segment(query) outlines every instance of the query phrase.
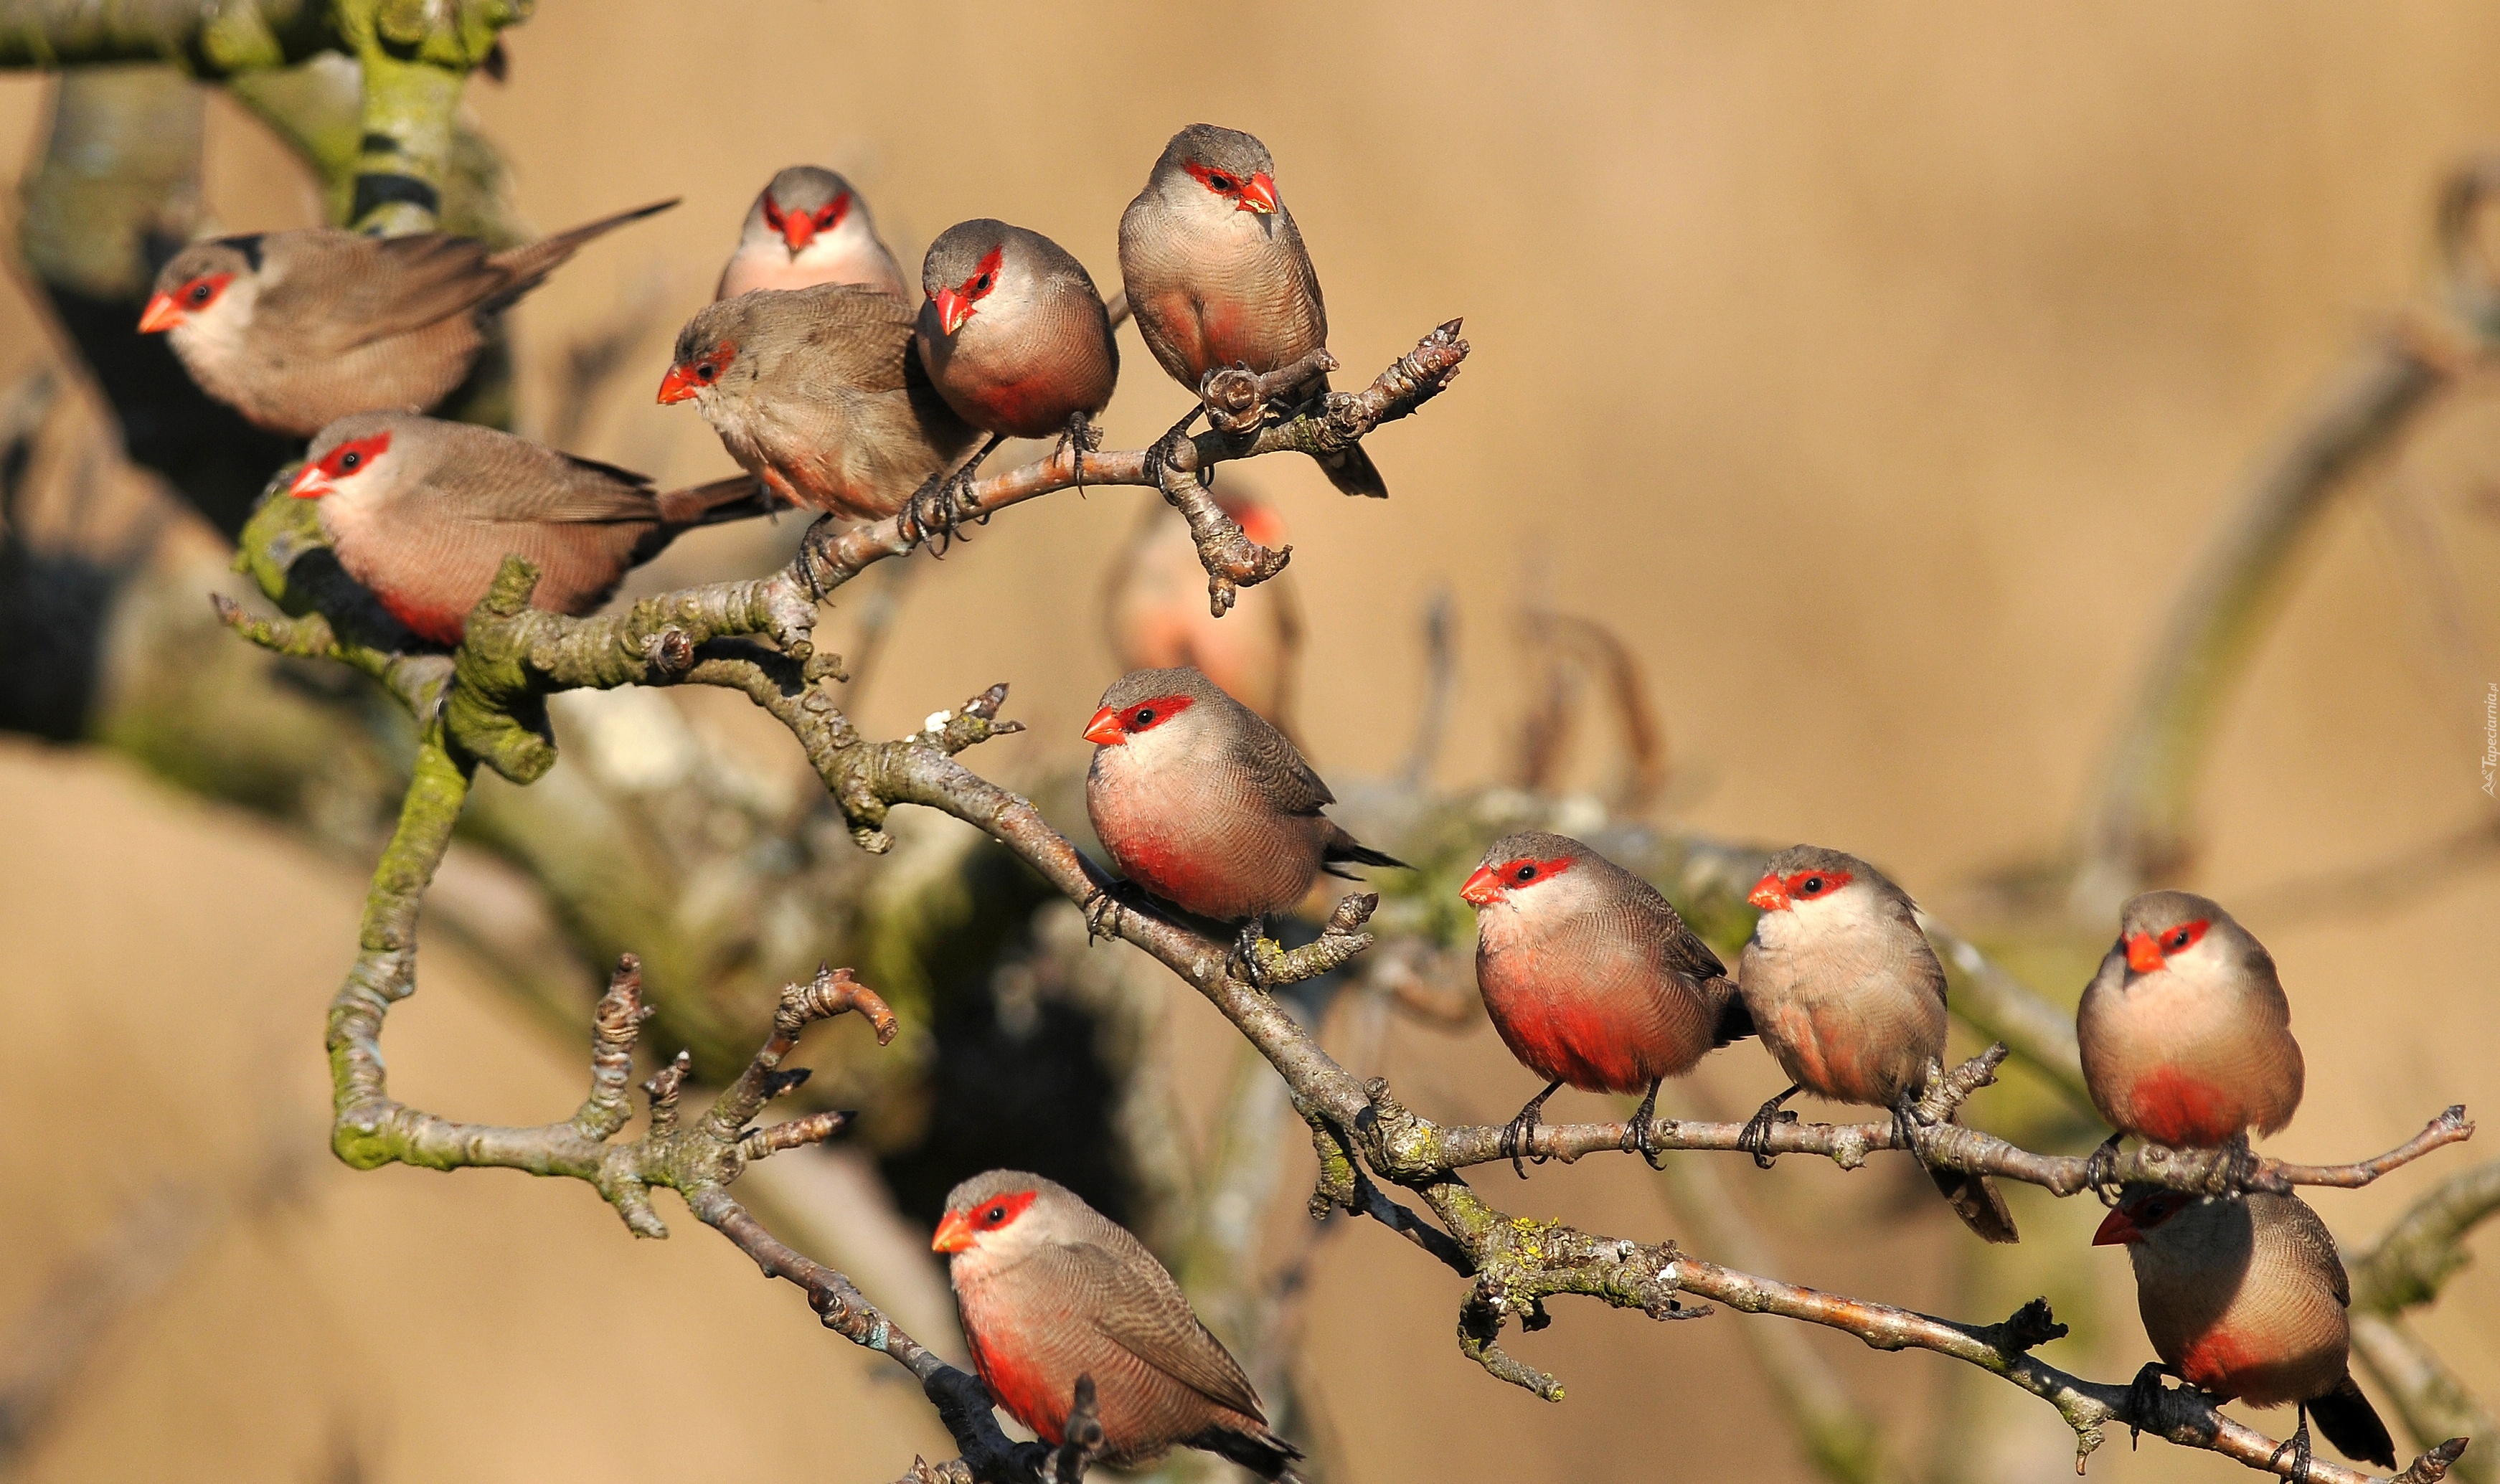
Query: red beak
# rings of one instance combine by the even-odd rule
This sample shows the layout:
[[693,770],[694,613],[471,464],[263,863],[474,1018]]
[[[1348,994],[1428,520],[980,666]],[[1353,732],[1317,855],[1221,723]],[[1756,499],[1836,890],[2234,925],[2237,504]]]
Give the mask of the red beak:
[[1254,176],[1242,184],[1240,191],[1240,209],[1265,214],[1274,214],[1279,208],[1272,179],[1268,173],[1263,172]]
[[316,498],[332,491],[332,486],[319,464],[307,462],[291,482],[287,491],[293,497],[302,499]]
[[2139,933],[2126,940],[2127,961],[2130,969],[2139,973],[2148,973],[2160,970],[2165,964],[2164,956],[2152,935]]
[[1107,706],[1098,709],[1083,734],[1086,740],[1103,745],[1125,745],[1126,735],[1120,728],[1115,710]]
[[685,367],[674,366],[666,374],[658,391],[657,401],[661,404],[673,404],[694,398],[698,389],[698,382]]
[[971,1244],[974,1235],[969,1217],[962,1211],[951,1210],[946,1212],[937,1230],[932,1242],[932,1251],[951,1253],[966,1249]]
[[2127,1244],[2141,1242],[2143,1238],[2142,1233],[2122,1207],[2111,1209],[2097,1230],[2092,1239],[2092,1245]]
[[1491,866],[1480,866],[1465,882],[1460,894],[1464,900],[1479,907],[1488,906],[1498,900],[1502,892],[1500,878]]
[[1765,911],[1786,910],[1791,905],[1783,882],[1776,873],[1766,872],[1748,896],[1748,903]]
[[789,251],[794,257],[811,244],[817,230],[813,217],[801,212],[789,212],[784,217],[781,229]]
[[148,301],[138,324],[138,331],[144,335],[166,331],[182,322],[184,317],[172,293],[158,292]]
[[943,333],[950,336],[956,333],[974,313],[973,302],[954,289],[941,287],[932,299],[939,314]]

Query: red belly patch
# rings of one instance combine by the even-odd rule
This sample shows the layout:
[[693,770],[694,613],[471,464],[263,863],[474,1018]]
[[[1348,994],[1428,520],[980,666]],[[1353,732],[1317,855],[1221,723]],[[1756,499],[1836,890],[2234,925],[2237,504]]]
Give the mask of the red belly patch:
[[1581,1090],[1620,1093],[1646,1092],[1652,1080],[1677,1062],[1673,1047],[1655,1044],[1658,1039],[1650,1027],[1634,1023],[1629,1016],[1614,1015],[1564,1005],[1532,990],[1525,994],[1489,996],[1488,1007],[1505,1043],[1523,1064],[1549,1081],[1560,1080]]
[[2247,1120],[2237,1103],[2213,1083],[2164,1065],[2138,1077],[2129,1089],[2128,1110],[2136,1126],[2130,1131],[2155,1142],[2175,1147],[2212,1147],[2223,1144],[2245,1130]]
[[464,637],[466,610],[429,609],[407,601],[402,597],[385,592],[377,595],[391,613],[415,634],[439,643],[457,645]]
[[1205,852],[1175,848],[1170,841],[1159,836],[1104,843],[1125,875],[1155,895],[1200,915],[1222,917],[1230,906],[1242,895],[1241,889]]
[[2243,1374],[2278,1359],[2254,1348],[2230,1332],[2218,1328],[2190,1342],[2173,1364],[2185,1380],[2206,1391],[2229,1398],[2241,1394]]
[[1067,1410],[1072,1400],[1072,1390],[1053,1386],[1038,1370],[1022,1363],[1022,1357],[994,1350],[977,1332],[968,1335],[978,1373],[1004,1409],[1047,1442],[1056,1445],[1063,1440]]

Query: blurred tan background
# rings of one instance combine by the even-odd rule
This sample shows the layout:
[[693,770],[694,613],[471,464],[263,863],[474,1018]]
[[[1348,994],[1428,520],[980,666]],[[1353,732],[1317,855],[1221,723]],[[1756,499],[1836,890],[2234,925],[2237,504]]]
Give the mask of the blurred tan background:
[[[951,221],[991,214],[1047,232],[1114,282],[1116,219],[1169,132],[1199,118],[1258,132],[1317,262],[1350,385],[1457,313],[1476,350],[1449,395],[1370,441],[1395,498],[1347,503],[1302,466],[1256,471],[1290,524],[1309,643],[1297,711],[1316,763],[1338,779],[1394,768],[1423,692],[1419,614],[1446,587],[1460,611],[1461,692],[1442,777],[1480,780],[1504,765],[1522,698],[1516,613],[1537,600],[1606,621],[1646,664],[1671,733],[1678,781],[1661,817],[1734,838],[1823,841],[1869,855],[1949,913],[1990,872],[2064,846],[2161,617],[2245,478],[2352,343],[2421,295],[2441,174],[2500,138],[2500,14],[2479,5],[1814,6],[1040,8],[550,0],[507,38],[512,77],[470,94],[542,230],[672,193],[686,204],[592,248],[516,312],[525,392],[565,341],[655,292],[692,312],[769,174],[803,158],[850,173],[906,263]],[[195,804],[106,755],[0,747],[0,1000],[13,1066],[0,1079],[0,1315],[24,1314],[51,1271],[169,1183],[217,1182],[221,1210],[117,1316],[26,1477],[332,1478],[590,1479],[615,1473],[887,1479],[944,1440],[898,1371],[818,1332],[802,1303],[699,1229],[640,1244],[587,1192],[505,1174],[349,1173],[321,1153],[320,1011],[349,956],[362,878],[242,814]],[[2485,683],[2500,679],[2500,398],[2473,382],[2327,519],[2213,752],[2194,885],[2236,907],[2281,961],[2310,1062],[2308,1102],[2271,1152],[2321,1161],[2376,1153],[2449,1102],[2499,1106],[2500,871],[2433,870],[2368,908],[2268,910],[2287,882],[2385,860],[2493,818],[2479,772]],[[1808,1474],[1737,1338],[1742,1314],[1667,1327],[1576,1303],[1512,1349],[1570,1387],[1560,1406],[1496,1383],[1457,1352],[1451,1279],[1383,1231],[1332,1237],[1315,1277],[1303,1386],[1343,1480]],[[1013,510],[912,585],[862,725],[889,735],[1000,678],[1034,730],[980,760],[1013,775],[1082,757],[1078,729],[1111,672],[1094,594],[1143,492],[1108,489]],[[1793,1279],[1921,1307],[1967,1252],[1884,1172],[1724,1162]],[[397,1095],[458,1117],[539,1122],[577,1100],[581,1062],[439,946],[390,1036]],[[2043,1358],[2110,1380],[2149,1359],[2120,1256],[2085,1246],[2097,1207],[2026,1201],[2024,1267],[1985,1322],[2045,1288],[2081,1332]],[[1482,1024],[1463,1035],[1393,1030],[1384,1066],[1430,1115],[1498,1121],[1533,1089]],[[693,410],[652,405],[667,327],[576,450],[687,481],[731,468]],[[312,223],[317,207],[289,157],[223,99],[212,104],[210,195],[227,230]],[[1595,1161],[1483,1180],[1496,1202],[1648,1238],[1676,1231],[1646,1171]],[[1922,1434],[1953,1363],[1810,1334],[1926,1466],[1957,1451]],[[2049,1409],[1999,1386],[1988,1454],[1945,1473],[2069,1478],[2072,1437]],[[2484,1398],[2500,1400],[2500,1282],[2473,1270],[2422,1326]],[[2317,1206],[2349,1244],[2482,1151],[2472,1146]],[[1109,440],[1134,447],[1187,406],[1128,333]],[[2095,1455],[2096,1477],[2228,1478],[2236,1465],[2156,1445]],[[0,169],[39,147],[43,80],[0,76]],[[1737,1109],[1777,1088],[1767,1059],[1743,1046],[1713,1062],[1696,1095]],[[1175,983],[1171,1054],[1183,1068],[1222,1066],[1223,1026]],[[40,354],[42,331],[21,292],[0,290],[0,375]],[[1301,1164],[1289,1162],[1272,1219],[1299,1221]],[[653,580],[719,555],[692,542]]]

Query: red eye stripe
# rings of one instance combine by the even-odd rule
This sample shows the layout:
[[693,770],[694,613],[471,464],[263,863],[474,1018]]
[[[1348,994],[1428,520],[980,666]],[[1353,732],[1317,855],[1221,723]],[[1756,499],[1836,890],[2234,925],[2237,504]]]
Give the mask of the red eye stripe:
[[1815,900],[1836,891],[1854,881],[1854,873],[1842,871],[1805,871],[1793,874],[1785,878],[1783,885],[1788,896],[1796,900]]
[[1575,862],[1570,856],[1542,859],[1521,858],[1506,862],[1495,869],[1504,886],[1523,886],[1557,876],[1568,871]]
[[1241,189],[1241,179],[1228,172],[1219,171],[1196,162],[1189,162],[1183,168],[1209,190],[1223,195],[1237,196]]
[[219,296],[235,276],[229,272],[200,277],[184,285],[178,297],[179,306],[187,312],[204,309]]
[[1037,1191],[1026,1191],[997,1197],[974,1209],[970,1217],[970,1224],[976,1231],[987,1232],[1000,1230],[1011,1224],[1037,1201]]
[[818,231],[829,231],[838,226],[846,214],[852,200],[848,193],[843,193],[814,214],[812,218]]
[[1171,694],[1130,705],[1117,713],[1121,730],[1132,735],[1150,730],[1185,710],[1194,704],[1194,698],[1184,694]]
[[783,230],[786,216],[776,201],[768,195],[763,201],[763,215],[769,226],[776,232]]
[[955,292],[967,301],[976,301],[987,296],[996,286],[997,277],[1003,267],[1003,248],[993,248],[977,265],[972,275],[956,287]]
[[325,475],[333,478],[351,477],[368,467],[390,447],[391,435],[385,432],[366,438],[350,441],[335,448],[320,461],[320,468]]
[[2197,919],[2170,928],[2159,937],[2159,946],[2164,956],[2181,952],[2195,945],[2205,936],[2210,926],[2210,919]]

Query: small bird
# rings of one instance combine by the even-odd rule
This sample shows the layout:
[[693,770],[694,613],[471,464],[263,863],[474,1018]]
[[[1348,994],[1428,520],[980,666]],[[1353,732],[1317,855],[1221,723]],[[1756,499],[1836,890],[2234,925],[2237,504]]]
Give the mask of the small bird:
[[1290,1478],[1300,1450],[1269,1431],[1257,1394],[1235,1360],[1199,1320],[1169,1273],[1133,1236],[1059,1184],[1031,1173],[996,1170],[965,1181],[950,1192],[932,1248],[950,1255],[950,1278],[977,1371],[1000,1404],[1050,1445],[1062,1443],[1076,1381],[1092,1376],[1106,1448],[1100,1461],[1120,1469],[1148,1467],[1177,1445],[1213,1452],[1267,1479]]
[[2286,1126],[2303,1098],[2304,1057],[2288,1027],[2290,1007],[2267,950],[2215,902],[2187,892],[2157,891],[2136,896],[2122,907],[2121,933],[2081,1000],[2076,1020],[2087,1091],[2116,1131],[2094,1155],[2096,1184],[2124,1136],[2175,1148],[2234,1147],[2244,1153],[2251,1127],[2269,1135]]
[[[1186,522],[1160,502],[1147,502],[1131,540],[1111,568],[1103,594],[1104,626],[1115,658],[1124,671],[1193,665],[1218,686],[1292,737],[1291,704],[1302,628],[1288,571],[1239,595],[1236,608],[1220,620],[1210,613],[1207,576]],[[1285,524],[1275,508],[1249,495],[1230,473],[1221,476],[1210,494],[1250,539],[1273,550],[1285,544]]]
[[1335,798],[1288,738],[1190,666],[1128,673],[1108,688],[1083,736],[1098,745],[1087,775],[1086,804],[1095,834],[1127,878],[1161,900],[1203,918],[1242,923],[1241,957],[1255,972],[1255,948],[1268,916],[1299,905],[1323,872],[1351,878],[1341,865],[1406,866],[1393,856],[1361,844],[1321,811]]
[[771,506],[751,476],[663,493],[641,475],[563,453],[493,429],[409,413],[357,413],[322,430],[288,493],[318,501],[317,519],[342,567],[417,636],[448,646],[462,641],[467,615],[484,595],[508,555],[522,555],[541,570],[532,604],[550,611],[580,615],[603,605],[628,570],[648,560],[691,527],[765,513]]
[[794,165],[781,170],[757,197],[745,218],[740,243],[725,266],[714,298],[725,300],[754,289],[798,289],[830,282],[862,284],[903,299],[908,293],[900,264],[877,233],[866,202],[840,174],[811,165]]
[[1082,265],[1049,238],[995,219],[977,218],[952,226],[932,245],[922,266],[925,301],[916,320],[917,353],[940,395],[958,415],[992,438],[953,478],[967,482],[983,458],[1006,437],[1036,438],[1057,433],[1076,446],[1080,478],[1082,455],[1096,445],[1090,420],[1106,407],[1116,382],[1119,356],[1103,300]]
[[2126,1244],[2137,1283],[2140,1315],[2161,1366],[2147,1366],[2136,1381],[2137,1391],[2157,1390],[2163,1369],[2212,1397],[2269,1407],[2291,1402],[2299,1408],[2290,1478],[2309,1476],[2311,1417],[2333,1446],[2348,1458],[2393,1468],[2395,1448],[2386,1428],[2349,1373],[2349,1280],[2332,1237],[2312,1208],[2294,1196],[2252,1192],[2243,1197],[2203,1198],[2148,1184],[2128,1184],[2093,1237],[2094,1245]]
[[[1288,367],[1327,344],[1327,317],[1316,272],[1275,182],[1267,148],[1248,133],[1196,123],[1172,136],[1120,222],[1119,258],[1128,299],[1148,349],[1170,376],[1195,396],[1208,372],[1237,365],[1262,375]],[[1388,490],[1367,454],[1357,445],[1319,460],[1341,493],[1385,498]],[[1324,374],[1290,394],[1298,402],[1330,389]]]
[[662,404],[694,400],[734,459],[793,504],[865,520],[896,515],[920,488],[952,466],[979,436],[946,406],[928,379],[913,348],[913,311],[892,294],[853,284],[829,283],[794,290],[757,290],[706,306],[682,328],[657,397]]
[[1533,831],[1514,833],[1495,841],[1460,892],[1478,910],[1477,975],[1480,992],[1496,1028],[1516,1058],[1549,1083],[1506,1128],[1503,1145],[1519,1174],[1522,1142],[1539,1120],[1543,1103],[1565,1083],[1586,1091],[1645,1094],[1630,1125],[1635,1147],[1648,1156],[1655,1105],[1662,1079],[1689,1072],[1707,1051],[1754,1034],[1745,1005],[1720,959],[1651,884],[1570,837]]
[[[1757,1032],[1793,1084],[1763,1105],[1748,1125],[1743,1144],[1767,1169],[1767,1138],[1787,1100],[1802,1090],[1831,1101],[1891,1109],[1901,1144],[1916,1154],[1916,1106],[1946,1045],[1946,976],[1905,893],[1867,863],[1839,851],[1800,843],[1774,856],[1747,900],[1762,911],[1739,960],[1739,987]],[[1989,1177],[1929,1166],[1929,1174],[1967,1227],[1990,1242],[2014,1242],[2020,1237],[2001,1195]]]
[[673,207],[674,199],[634,209],[500,252],[476,240],[440,233],[376,238],[328,227],[218,238],[192,244],[165,263],[138,325],[142,333],[168,332],[177,355],[200,389],[268,431],[308,439],[341,417],[371,411],[429,411],[465,380],[485,344],[488,322],[589,242],[615,228]]

